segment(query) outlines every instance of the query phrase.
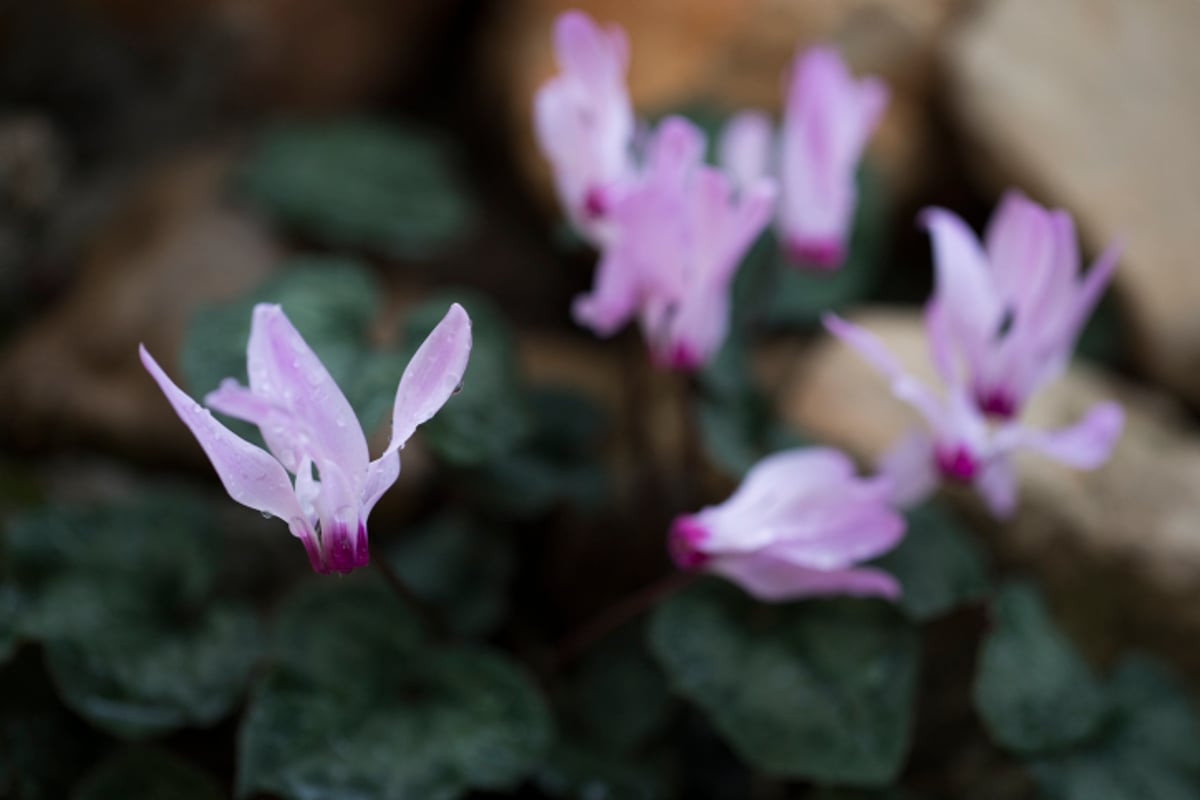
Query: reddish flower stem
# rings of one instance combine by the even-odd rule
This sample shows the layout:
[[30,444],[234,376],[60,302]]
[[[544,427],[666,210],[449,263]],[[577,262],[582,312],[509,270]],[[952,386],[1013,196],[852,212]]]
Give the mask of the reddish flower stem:
[[584,623],[557,646],[548,669],[551,675],[567,667],[599,641],[647,611],[660,601],[690,584],[696,577],[696,573],[684,572],[671,572],[652,583],[628,595]]
[[395,571],[383,556],[377,553],[371,558],[392,591],[401,601],[405,605],[421,619],[427,629],[435,639],[442,640],[448,638],[448,629],[443,619],[438,611],[414,592]]

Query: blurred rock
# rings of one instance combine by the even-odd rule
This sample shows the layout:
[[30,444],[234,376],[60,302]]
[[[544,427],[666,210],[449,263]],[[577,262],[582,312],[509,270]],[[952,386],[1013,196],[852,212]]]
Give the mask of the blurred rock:
[[4,319],[0,327],[7,327],[10,319],[19,315],[21,305],[25,303],[33,281],[39,246],[56,204],[60,203],[67,171],[61,142],[47,120],[38,115],[7,117],[0,120],[0,314]]
[[324,112],[349,109],[377,99],[406,80],[435,80],[424,70],[425,62],[443,43],[439,34],[456,7],[454,2],[397,2],[393,0],[357,0],[350,2],[323,0],[217,0],[217,11],[221,25],[233,35],[240,65],[242,89],[266,106],[308,112]]
[[[1011,524],[997,525],[985,520],[981,504],[967,492],[953,491],[948,494],[975,518],[997,552],[1014,566],[1034,569],[1047,578],[1076,629],[1084,628],[1101,649],[1116,642],[1147,644],[1168,652],[1200,676],[1200,653],[1189,645],[1200,632],[1200,608],[1193,602],[1200,587],[1200,435],[1172,402],[1159,395],[1145,392],[1081,365],[1074,365],[1063,378],[1037,395],[1025,418],[1032,424],[1049,429],[1074,422],[1097,400],[1120,399],[1127,411],[1126,429],[1109,464],[1093,472],[1076,471],[1032,454],[1019,455],[1020,511]],[[910,426],[918,424],[915,415],[890,395],[883,379],[846,345],[826,337],[801,358],[779,351],[765,354],[761,371],[780,380],[777,407],[790,423],[871,462]],[[912,313],[875,311],[856,320],[882,337],[892,351],[919,375],[932,376],[920,320]]]
[[[114,105],[125,115],[141,111],[145,104],[164,107],[184,96],[203,92],[206,99],[236,95],[256,109],[279,109],[302,112],[346,111],[379,99],[409,82],[431,79],[424,67],[446,45],[441,33],[456,11],[457,2],[396,2],[386,0],[43,0],[0,9],[0,40],[7,46],[0,67],[16,63],[13,71],[30,76],[31,67],[41,75],[57,78],[57,83],[33,80],[35,91],[54,93],[55,89],[82,87],[88,91],[69,96],[89,113],[105,116]],[[97,67],[89,73],[73,68],[85,62]],[[131,96],[140,92],[139,104],[126,104]],[[53,61],[66,61],[65,69]]]
[[1132,314],[1141,362],[1158,379],[1200,405],[1200,271],[1194,262],[1200,249],[1200,153],[1195,140],[1200,127],[1200,51],[1194,46],[1195,31],[1200,28],[1200,5],[1182,0],[1134,4],[1123,0],[1065,0],[1048,4],[1036,0],[990,1],[951,43],[948,54],[953,106],[977,146],[968,161],[998,188],[1015,183],[1075,214],[1087,244],[1096,252],[1115,236],[1127,235],[1127,249],[1117,273],[1117,287]]
[[185,320],[199,304],[235,297],[263,279],[277,259],[275,244],[260,227],[221,205],[220,198],[233,157],[223,150],[206,150],[174,158],[149,169],[129,193],[90,247],[71,293],[19,335],[0,358],[0,407],[4,407],[1,435],[23,449],[54,444],[100,444],[139,453],[179,452],[189,437],[137,360],[137,344],[143,341],[173,374],[178,374],[173,363]]
[[868,0],[805,2],[790,0],[708,0],[681,5],[664,0],[637,3],[614,0],[514,0],[503,5],[489,45],[485,79],[497,82],[522,171],[529,176],[549,205],[551,196],[548,171],[534,144],[531,121],[532,93],[555,71],[550,35],[553,18],[564,9],[580,7],[600,21],[623,24],[631,38],[631,94],[639,112],[656,113],[700,100],[728,110],[751,106],[780,110],[785,71],[798,48],[825,41],[835,41],[857,72],[879,74],[893,87],[893,102],[872,146],[873,155],[900,191],[909,190],[921,173],[928,135],[925,106],[932,88],[937,53],[943,31],[962,0],[931,0],[919,4],[897,0]]

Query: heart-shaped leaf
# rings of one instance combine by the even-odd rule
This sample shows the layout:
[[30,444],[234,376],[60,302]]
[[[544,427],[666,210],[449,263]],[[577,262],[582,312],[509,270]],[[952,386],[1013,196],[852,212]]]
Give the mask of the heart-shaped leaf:
[[447,152],[431,135],[409,128],[368,120],[338,120],[276,127],[263,136],[245,164],[239,186],[271,214],[302,233],[334,246],[355,246],[405,258],[425,258],[438,255],[470,232],[472,206],[451,169]]
[[209,725],[223,717],[239,701],[258,653],[258,628],[254,612],[233,602],[214,599],[214,583],[222,546],[206,503],[193,496],[163,490],[138,503],[85,508],[53,507],[26,512],[11,521],[7,533],[10,572],[23,599],[20,622],[22,633],[43,642],[50,671],[65,703],[94,724],[119,736],[140,737],[194,725]]
[[450,800],[473,790],[510,790],[539,764],[551,738],[550,717],[541,697],[522,671],[502,656],[482,649],[437,647],[421,641],[419,626],[402,604],[379,584],[347,580],[317,585],[293,598],[280,615],[276,640],[276,668],[257,688],[240,734],[238,792],[242,797],[259,791],[314,800],[357,798]]
[[903,591],[898,603],[910,618],[918,622],[933,620],[963,603],[983,598],[989,589],[985,557],[979,545],[952,515],[933,505],[926,505],[906,511],[907,529],[904,538],[897,548],[876,561],[878,566],[891,572],[901,583]]
[[974,690],[975,704],[995,741],[1016,753],[1036,753],[1076,745],[1097,734],[1108,713],[1108,703],[1097,677],[1078,651],[1051,619],[1038,592],[1031,585],[1013,582],[1001,588],[993,603],[994,627],[983,644]]
[[150,747],[133,747],[118,752],[106,760],[85,778],[72,794],[72,800],[219,800],[225,795],[213,777],[166,751]]
[[846,599],[767,605],[755,602],[733,587],[712,580],[703,582],[670,599],[655,612],[651,632],[652,647],[678,691],[701,707],[744,761],[771,775],[861,786],[884,786],[898,773],[908,749],[918,654],[917,634],[892,608],[880,601]]

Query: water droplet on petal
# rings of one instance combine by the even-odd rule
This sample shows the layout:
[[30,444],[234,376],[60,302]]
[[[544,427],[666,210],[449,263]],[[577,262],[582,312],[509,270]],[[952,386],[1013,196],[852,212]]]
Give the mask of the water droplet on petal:
[[453,395],[459,394],[463,389],[463,383],[460,379],[455,385],[451,393]]
[[266,511],[260,511],[261,515],[264,519],[269,520],[274,518],[272,514]]

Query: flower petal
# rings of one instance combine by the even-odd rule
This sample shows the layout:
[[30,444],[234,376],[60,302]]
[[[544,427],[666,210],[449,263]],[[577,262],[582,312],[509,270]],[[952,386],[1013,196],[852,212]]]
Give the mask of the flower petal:
[[[818,536],[790,537],[785,529],[778,530],[776,542],[763,549],[762,553],[797,566],[825,571],[845,568],[880,555],[892,549],[902,539],[906,526],[902,516],[876,499],[845,504],[844,500],[822,523]],[[806,526],[805,535],[816,526]]]
[[1123,428],[1124,412],[1120,405],[1114,402],[1105,402],[1096,405],[1078,422],[1071,426],[1048,432],[1015,425],[998,434],[998,438],[1006,448],[1025,447],[1036,450],[1060,462],[1076,468],[1088,470],[1097,468],[1107,461]]
[[401,465],[399,454],[394,451],[383,455],[378,459],[372,462],[369,468],[367,480],[363,490],[363,495],[360,506],[361,517],[364,521],[384,492],[395,483],[400,473]]
[[740,112],[732,117],[721,131],[718,142],[718,164],[729,173],[737,187],[743,189],[769,174],[770,168],[773,127],[769,118],[762,111],[752,110]]
[[217,421],[211,414],[180,389],[166,374],[144,347],[139,344],[139,356],[144,366],[159,386],[178,415],[192,432],[212,464],[225,489],[236,502],[291,522],[305,518],[287,473],[281,464],[267,452],[241,438]]
[[1005,308],[990,272],[986,254],[973,233],[957,215],[943,209],[929,208],[921,213],[920,219],[929,232],[933,245],[936,282],[934,294],[929,302],[927,314],[931,351],[943,380],[952,381],[958,379],[953,360],[955,349],[967,359],[967,368],[973,373],[977,371],[1001,324]]
[[1017,502],[1017,492],[1016,477],[1011,464],[1005,455],[997,455],[987,461],[974,481],[974,487],[984,500],[993,516],[1002,520],[1010,518],[1015,513]]
[[936,468],[933,439],[926,432],[912,431],[900,438],[877,462],[878,473],[890,480],[891,494],[891,503],[898,508],[909,508],[922,502],[936,491],[939,479]]
[[709,563],[709,570],[723,576],[736,583],[753,596],[763,601],[784,601],[813,596],[846,595],[897,598],[901,588],[894,577],[882,570],[870,568],[858,568],[830,571],[805,569],[764,555],[756,554],[721,557]]
[[453,303],[447,313],[419,347],[407,366],[400,380],[394,404],[391,438],[385,454],[396,453],[412,435],[418,426],[430,419],[460,387],[467,365],[472,344],[471,321],[461,304]]
[[914,407],[926,420],[935,431],[942,422],[943,408],[937,397],[922,383],[908,373],[876,336],[860,326],[853,324],[832,313],[822,315],[822,321],[827,330],[855,350],[889,381],[892,392],[898,398]]
[[291,451],[312,456],[321,471],[325,469],[323,462],[337,463],[352,487],[364,481],[369,458],[365,436],[350,404],[325,367],[292,324],[279,305],[261,303],[255,306],[247,349],[248,373],[251,392],[287,414],[291,423],[278,428],[268,425],[262,429],[264,438],[273,452],[280,454],[285,464],[290,460],[282,457]]

